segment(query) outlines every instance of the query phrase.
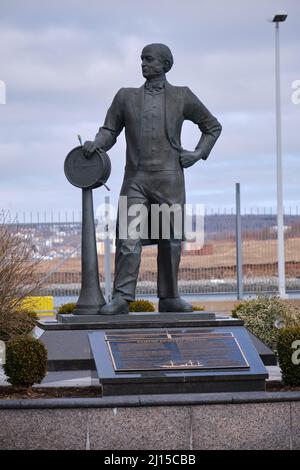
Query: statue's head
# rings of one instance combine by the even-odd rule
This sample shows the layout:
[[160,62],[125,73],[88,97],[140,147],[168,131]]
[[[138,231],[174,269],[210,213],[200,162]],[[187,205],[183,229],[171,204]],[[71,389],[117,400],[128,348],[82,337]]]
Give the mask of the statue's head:
[[147,79],[156,77],[168,72],[173,65],[173,57],[171,52],[169,48],[163,44],[156,43],[147,45],[143,48],[141,56],[142,62],[142,70],[143,76]]

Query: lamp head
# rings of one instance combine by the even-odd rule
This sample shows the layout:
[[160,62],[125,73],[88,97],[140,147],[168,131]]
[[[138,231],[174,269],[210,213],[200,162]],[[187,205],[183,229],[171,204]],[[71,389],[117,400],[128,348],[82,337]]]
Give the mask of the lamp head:
[[276,13],[272,19],[272,22],[276,22],[276,23],[280,22],[284,22],[286,19],[288,15],[286,14],[288,13],[283,12],[279,12],[277,13]]

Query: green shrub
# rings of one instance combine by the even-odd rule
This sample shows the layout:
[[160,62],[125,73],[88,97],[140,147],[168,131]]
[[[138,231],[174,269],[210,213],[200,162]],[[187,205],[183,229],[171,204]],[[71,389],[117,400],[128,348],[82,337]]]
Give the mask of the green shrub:
[[7,343],[6,350],[6,361],[4,365],[4,371],[8,378],[9,383],[15,386],[29,387],[36,383],[40,383],[46,375],[47,369],[47,351],[44,345],[41,341],[30,336],[21,336],[11,340]]
[[72,314],[76,306],[76,303],[74,302],[69,302],[71,303],[67,303],[60,306],[57,312],[59,314]]
[[147,300],[139,299],[141,300],[137,300],[130,302],[129,303],[129,311],[132,312],[153,312],[155,311],[155,307],[153,303]]
[[294,358],[300,360],[300,353],[296,353],[297,349],[299,350],[300,345],[296,344],[294,348],[292,346],[294,341],[300,341],[300,326],[296,327],[279,329],[277,346],[279,363],[282,373],[282,379],[285,384],[291,386],[300,386],[300,364],[293,363],[292,358],[293,354],[298,357]]
[[276,350],[277,339],[279,330],[275,323],[280,322],[280,326],[289,327],[300,325],[300,311],[291,305],[289,302],[278,297],[271,297],[261,296],[254,299],[243,301],[234,308],[232,312],[232,317],[243,319],[246,327],[254,334],[271,348]]
[[202,306],[201,306],[195,305],[197,306],[193,306],[193,311],[202,311],[206,309]]

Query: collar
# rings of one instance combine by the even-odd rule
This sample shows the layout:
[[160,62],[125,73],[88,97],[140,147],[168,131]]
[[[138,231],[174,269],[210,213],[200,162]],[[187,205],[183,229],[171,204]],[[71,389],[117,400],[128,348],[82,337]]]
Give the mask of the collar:
[[150,92],[159,92],[165,88],[166,79],[164,78],[161,78],[157,79],[147,80],[144,85],[145,89]]

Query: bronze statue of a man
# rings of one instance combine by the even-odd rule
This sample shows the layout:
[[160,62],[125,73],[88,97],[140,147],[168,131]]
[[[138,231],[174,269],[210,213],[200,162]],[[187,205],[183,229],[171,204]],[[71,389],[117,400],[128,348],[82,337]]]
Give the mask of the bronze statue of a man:
[[[87,141],[84,145],[84,152],[87,159],[97,148],[107,151],[114,145],[123,128],[125,128],[127,149],[125,173],[120,195],[127,196],[127,209],[136,204],[143,204],[149,209],[152,204],[179,204],[183,209],[185,202],[184,169],[189,167],[201,159],[206,160],[221,132],[221,125],[188,87],[171,86],[166,79],[166,74],[173,66],[173,57],[169,48],[162,44],[149,44],[142,50],[142,73],[146,81],[140,88],[121,88],[116,95],[107,113],[104,125],[99,130],[94,141]],[[111,302],[103,307],[100,313],[107,314],[128,313],[128,302],[134,299],[141,257],[142,238],[120,238],[117,224],[117,233],[113,298]],[[160,312],[192,312],[192,307],[178,295],[178,272],[180,260],[182,239],[175,237],[171,226],[169,239],[158,237],[158,292]],[[185,119],[197,124],[202,134],[194,152],[182,149],[180,137],[182,125]]]

